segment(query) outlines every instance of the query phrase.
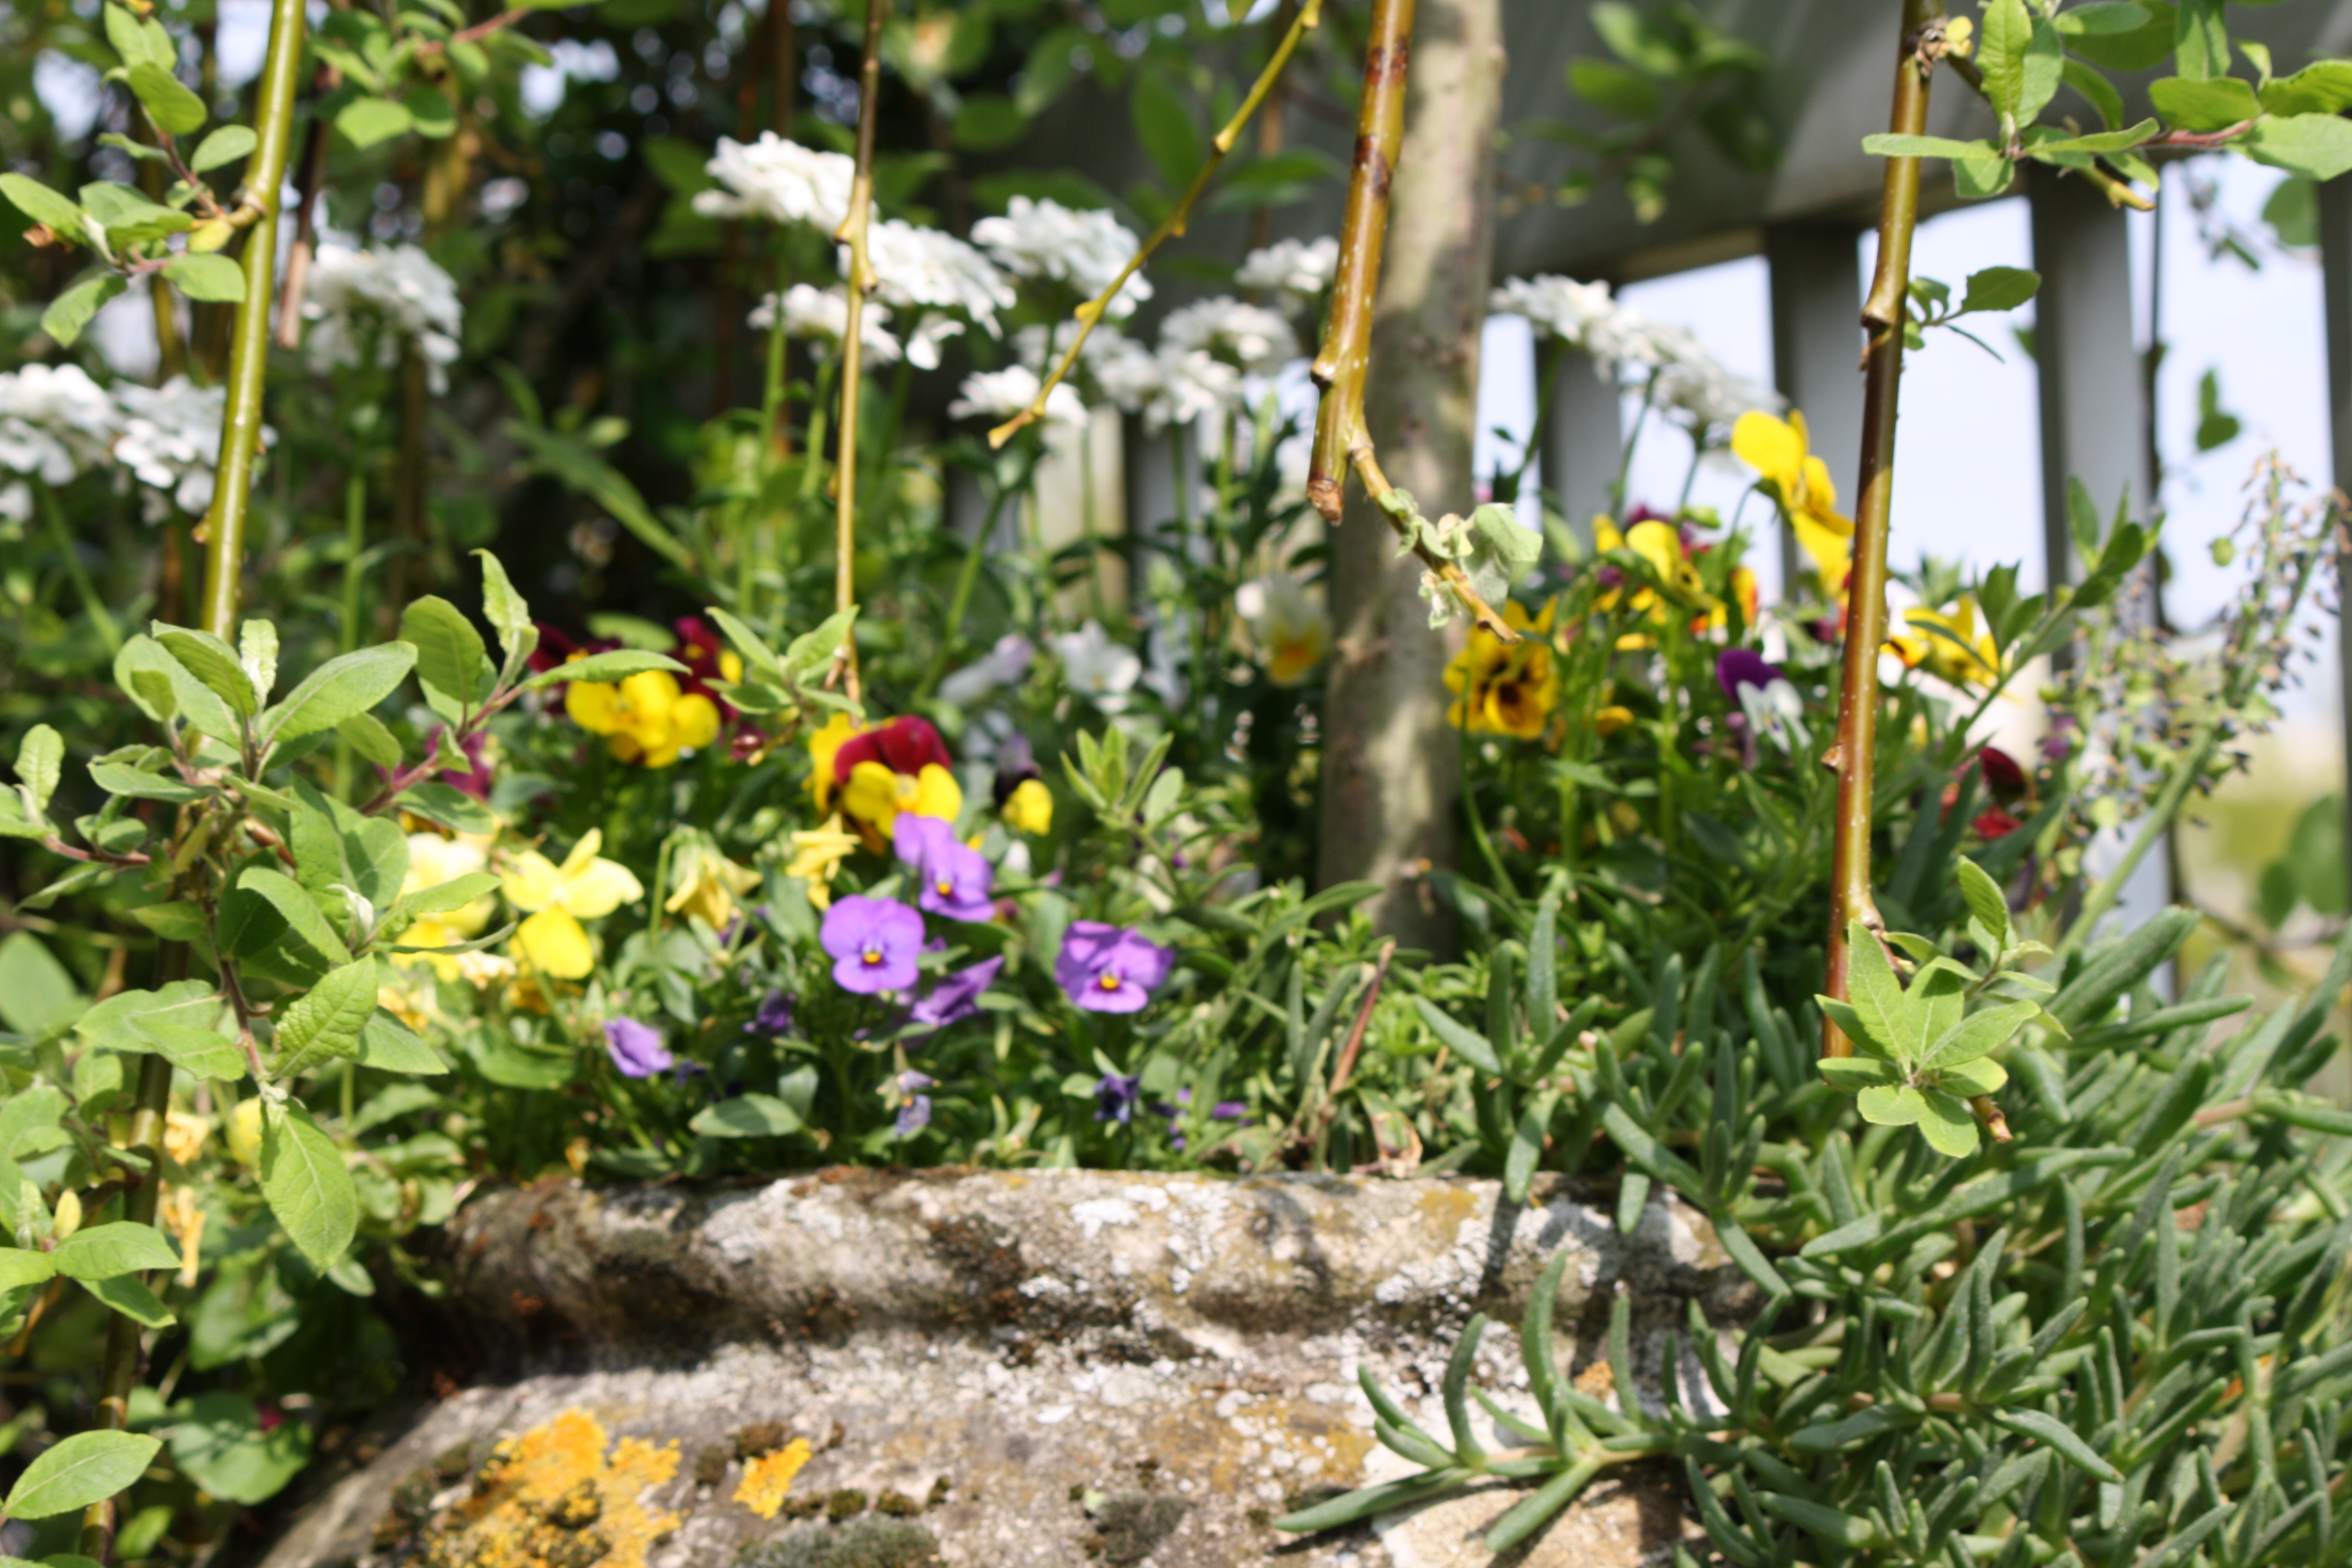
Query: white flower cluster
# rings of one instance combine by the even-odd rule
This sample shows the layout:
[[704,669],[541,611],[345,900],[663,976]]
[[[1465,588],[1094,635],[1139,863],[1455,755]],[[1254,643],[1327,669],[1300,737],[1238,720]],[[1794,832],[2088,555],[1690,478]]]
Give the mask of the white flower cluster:
[[[960,387],[960,395],[947,410],[952,418],[982,417],[997,421],[1013,416],[1034,401],[1042,384],[1041,375],[1026,366],[1015,364],[1001,370],[978,373],[967,377]],[[1046,400],[1044,416],[1047,423],[1083,428],[1087,422],[1087,412],[1076,391],[1065,382],[1056,385]]]
[[1647,386],[1654,405],[1680,416],[1702,441],[1713,431],[1719,438],[1741,415],[1755,409],[1777,413],[1785,402],[1773,389],[1727,371],[1686,328],[1653,320],[1612,298],[1607,284],[1549,275],[1508,280],[1490,294],[1490,311],[1523,315],[1539,331],[1561,339],[1591,354],[1604,377]]
[[463,311],[455,279],[415,244],[362,250],[331,244],[321,246],[310,273],[301,313],[315,324],[305,346],[313,369],[323,370],[362,363],[372,342],[376,364],[388,367],[396,363],[404,345],[414,344],[427,365],[430,384],[436,395],[446,390],[446,367],[458,357]]
[[702,216],[723,218],[754,217],[782,224],[806,224],[832,233],[846,219],[855,179],[855,160],[845,155],[812,149],[767,132],[754,143],[745,144],[722,137],[705,169],[723,188],[701,192],[694,197],[693,209]]
[[[97,384],[79,367],[34,364],[0,375],[0,474],[17,476],[0,481],[0,519],[21,522],[31,513],[30,480],[58,487],[110,461],[120,464],[148,489],[142,494],[151,521],[163,514],[165,496],[184,513],[199,514],[210,504],[226,397],[225,388],[200,388],[182,375],[157,388],[128,384],[109,390]],[[264,445],[274,442],[275,433],[264,427]]]
[[[782,326],[790,338],[821,340],[837,349],[847,331],[848,300],[845,285],[822,290],[807,283],[797,283],[784,292]],[[869,301],[861,314],[860,334],[866,355],[875,364],[890,364],[901,358],[901,345],[887,329],[891,309],[877,301]],[[749,325],[764,331],[776,325],[776,295],[767,294],[749,315]]]
[[1288,301],[1309,304],[1328,288],[1335,278],[1339,251],[1338,237],[1327,236],[1308,242],[1290,237],[1250,253],[1235,274],[1235,284],[1247,289],[1276,291]]
[[[972,239],[1003,268],[1018,276],[1067,281],[1087,299],[1096,298],[1117,279],[1138,247],[1137,237],[1108,211],[1076,211],[1049,199],[1036,200],[1014,195],[1004,216],[982,219],[971,227]],[[1139,273],[1127,281],[1105,311],[1109,319],[1124,319],[1152,294],[1151,285]]]

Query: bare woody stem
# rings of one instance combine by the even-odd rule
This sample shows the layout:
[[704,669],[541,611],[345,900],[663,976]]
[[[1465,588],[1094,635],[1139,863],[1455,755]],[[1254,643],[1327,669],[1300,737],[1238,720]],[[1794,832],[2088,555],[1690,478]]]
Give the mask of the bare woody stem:
[[[1847,584],[1846,626],[1837,734],[1830,757],[1838,773],[1826,993],[1842,1001],[1848,995],[1848,922],[1858,919],[1874,933],[1882,923],[1871,891],[1875,737],[1881,699],[1876,667],[1887,626],[1885,590],[1898,402],[1911,247],[1918,216],[1921,166],[1916,157],[1886,160],[1874,278],[1864,308],[1865,393],[1853,563]],[[1901,136],[1925,134],[1930,74],[1944,47],[1941,0],[1906,0],[1889,131]],[[1853,1047],[1832,1023],[1823,1022],[1823,1051],[1829,1057],[1851,1056]]]
[[269,48],[256,113],[257,147],[248,163],[245,203],[260,210],[243,252],[246,292],[235,321],[215,499],[198,535],[206,543],[206,564],[198,616],[201,627],[233,642],[237,615],[247,502],[259,447],[275,268],[278,202],[289,154],[295,100],[302,57],[305,14],[300,0],[274,0]]
[[1391,185],[1402,147],[1415,0],[1375,0],[1368,24],[1365,72],[1349,188],[1345,205],[1332,300],[1322,343],[1311,372],[1321,393],[1307,489],[1308,499],[1328,523],[1339,522],[1347,469],[1353,466],[1370,496],[1402,535],[1412,539],[1412,552],[1488,634],[1508,645],[1520,637],[1485,600],[1459,564],[1438,554],[1423,542],[1412,521],[1391,508],[1397,492],[1382,472],[1365,416],[1365,387]]
[[1048,396],[1072,371],[1089,335],[1126,283],[1147,264],[1163,242],[1185,234],[1193,207],[1276,84],[1306,33],[1319,26],[1322,0],[1306,0],[1238,109],[1213,140],[1210,153],[1171,213],[1139,246],[1110,284],[1097,296],[1077,307],[1074,313],[1081,328],[1029,405],[988,433],[991,448],[1001,448],[1013,434],[1044,416]]
[[[890,0],[868,0],[860,74],[860,106],[856,151],[856,169],[847,215],[833,237],[849,248],[845,323],[841,372],[837,455],[833,484],[836,505],[835,612],[854,606],[858,419],[862,389],[862,319],[866,298],[878,283],[869,258],[874,162],[878,109],[881,35]],[[838,664],[847,695],[855,701],[860,693],[854,633],[844,637]]]

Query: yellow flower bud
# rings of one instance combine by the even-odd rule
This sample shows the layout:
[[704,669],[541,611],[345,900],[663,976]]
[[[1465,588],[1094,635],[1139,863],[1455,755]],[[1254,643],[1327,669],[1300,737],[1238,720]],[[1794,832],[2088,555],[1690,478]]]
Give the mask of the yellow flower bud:
[[226,1137],[229,1152],[236,1162],[249,1168],[257,1169],[261,1156],[263,1134],[263,1104],[257,1097],[241,1101],[229,1118]]
[[60,1194],[54,1209],[54,1237],[60,1242],[68,1238],[79,1228],[82,1219],[82,1205],[77,1193],[68,1188]]

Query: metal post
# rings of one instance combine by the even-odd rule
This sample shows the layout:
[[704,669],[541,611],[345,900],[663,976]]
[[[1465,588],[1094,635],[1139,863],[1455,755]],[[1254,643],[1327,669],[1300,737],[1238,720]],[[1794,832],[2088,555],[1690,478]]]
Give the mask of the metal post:
[[[2319,190],[2320,241],[2322,254],[2333,481],[2339,489],[2352,485],[2352,184],[2339,178],[2322,184]],[[2339,690],[2347,771],[2352,769],[2352,631],[2347,631],[2339,611],[2338,637]],[[2347,815],[2346,845],[2352,857],[2352,773],[2341,793]],[[2339,533],[2339,581],[2352,581],[2352,549],[2345,549]]]
[[1611,490],[1622,459],[1623,439],[1621,402],[1613,379],[1586,353],[1554,341],[1546,345],[1539,357],[1538,374],[1551,387],[1543,429],[1539,433],[1543,484],[1574,534],[1589,546],[1592,542],[1591,518],[1612,511]]
[[[2050,584],[2063,584],[2076,574],[2067,501],[2070,479],[2080,479],[2104,520],[2124,497],[2128,514],[2147,516],[2154,489],[2147,439],[2145,369],[2136,340],[2127,218],[2087,182],[2038,165],[2026,171],[2035,268],[2042,274],[2033,338],[2040,392],[2045,563]],[[2168,855],[2151,855],[2141,863],[2117,903],[2124,926],[2137,926],[2166,907],[2174,896]],[[2095,861],[2108,847],[2104,836],[2091,847]]]
[[[1776,389],[1805,416],[1811,450],[1822,458],[1837,486],[1848,486],[1858,470],[1864,384],[1861,364],[1863,337],[1859,316],[1864,294],[1857,233],[1843,226],[1786,224],[1767,230],[1764,247],[1769,268],[1774,372]],[[1782,528],[1780,543],[1783,586],[1795,581],[1802,564],[1792,530]],[[1848,510],[1856,498],[1843,495]]]

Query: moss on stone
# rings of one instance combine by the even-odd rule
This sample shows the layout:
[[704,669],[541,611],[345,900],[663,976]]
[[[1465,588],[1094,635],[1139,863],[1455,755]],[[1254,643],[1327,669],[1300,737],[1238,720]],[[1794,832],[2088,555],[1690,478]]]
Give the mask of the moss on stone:
[[737,1557],[738,1568],[938,1568],[942,1562],[937,1539],[926,1528],[906,1520],[872,1517],[837,1527],[806,1522],[771,1541],[748,1547]]

